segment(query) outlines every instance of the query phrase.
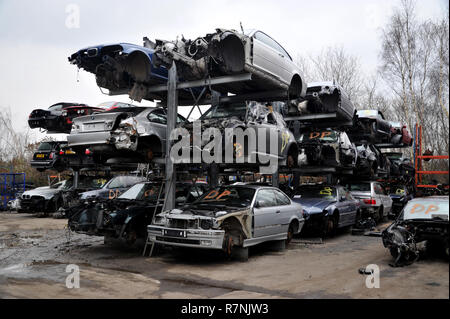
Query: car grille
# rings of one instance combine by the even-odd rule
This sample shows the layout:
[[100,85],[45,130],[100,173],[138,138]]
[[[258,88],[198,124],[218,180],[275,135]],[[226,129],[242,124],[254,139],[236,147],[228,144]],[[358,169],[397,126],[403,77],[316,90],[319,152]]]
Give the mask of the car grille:
[[175,219],[171,218],[173,219],[169,219],[169,223],[168,227],[173,228],[181,229],[194,228],[198,228],[197,224],[197,220],[189,220],[179,219]]

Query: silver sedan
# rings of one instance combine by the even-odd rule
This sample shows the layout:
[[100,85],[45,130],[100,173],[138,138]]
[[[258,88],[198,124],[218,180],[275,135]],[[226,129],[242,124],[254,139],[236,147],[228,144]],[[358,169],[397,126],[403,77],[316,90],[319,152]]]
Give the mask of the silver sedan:
[[228,254],[246,260],[248,256],[248,247],[267,241],[277,241],[289,243],[293,235],[299,233],[304,225],[303,210],[301,205],[294,202],[278,188],[258,185],[232,185],[217,187],[202,195],[198,200],[182,209],[175,209],[158,214],[152,224],[148,226],[149,241],[166,245],[188,247],[205,248],[223,250]]

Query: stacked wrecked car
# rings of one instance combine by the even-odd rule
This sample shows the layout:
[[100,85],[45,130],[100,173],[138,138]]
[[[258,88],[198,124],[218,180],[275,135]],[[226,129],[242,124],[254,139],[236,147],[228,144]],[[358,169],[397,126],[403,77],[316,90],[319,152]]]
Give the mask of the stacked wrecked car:
[[[105,237],[105,242],[118,239],[133,244],[139,241],[154,245],[215,249],[245,260],[248,256],[248,247],[267,241],[275,242],[283,247],[299,232],[311,231],[322,236],[333,236],[339,229],[365,224],[364,220],[379,222],[392,213],[393,206],[397,215],[410,200],[403,197],[393,204],[395,197],[385,188],[393,178],[399,187],[410,181],[404,177],[412,173],[407,159],[397,149],[410,147],[413,139],[404,124],[387,119],[379,110],[365,109],[357,111],[345,89],[333,81],[305,82],[302,72],[285,49],[275,40],[260,30],[239,30],[217,29],[213,32],[191,39],[181,37],[171,41],[158,39],[153,41],[145,37],[143,46],[126,43],[90,46],[76,51],[68,57],[70,63],[94,75],[97,85],[109,95],[127,94],[132,101],[155,101],[155,106],[141,107],[123,102],[110,102],[93,107],[80,103],[58,103],[45,110],[34,110],[28,124],[51,132],[68,133],[67,141],[43,143],[34,156],[32,165],[40,169],[71,170],[78,172],[89,169],[92,174],[105,173],[104,183],[90,189],[80,188],[83,178],[77,174],[72,189],[61,193],[63,211],[71,231]],[[169,140],[180,142],[184,137],[168,136],[168,125],[189,136],[178,152],[188,156],[178,163],[173,160]],[[269,173],[261,173],[254,184],[245,179],[245,174],[270,165],[266,159],[275,159],[276,172],[271,177],[272,185],[264,183]],[[170,109],[175,104],[193,106],[186,118]],[[295,182],[278,185],[274,181],[279,173],[290,175]],[[320,183],[300,184],[298,176],[323,177]],[[197,155],[206,153],[218,160],[213,163],[192,161]],[[168,158],[175,162],[176,174],[166,177]],[[165,197],[175,191],[175,203],[167,210]],[[197,121],[188,121],[195,106],[201,114]],[[222,179],[209,178],[214,169]],[[198,105],[211,105],[204,113]],[[241,139],[236,132],[247,132]],[[277,141],[277,148],[271,148],[273,140]],[[259,133],[252,139],[251,131]],[[167,188],[167,182],[176,189]]]

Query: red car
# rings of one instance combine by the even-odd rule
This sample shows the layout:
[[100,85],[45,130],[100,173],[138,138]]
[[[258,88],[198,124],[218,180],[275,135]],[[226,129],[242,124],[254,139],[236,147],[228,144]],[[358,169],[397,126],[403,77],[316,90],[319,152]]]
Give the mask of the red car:
[[50,106],[48,110],[38,109],[33,110],[29,116],[28,123],[31,128],[41,128],[46,130],[50,133],[70,133],[72,125],[72,120],[78,116],[89,115],[95,112],[102,112],[106,109],[96,107],[92,107],[85,104],[62,102]]
[[410,133],[407,128],[407,126],[402,124],[399,122],[394,122],[390,122],[391,126],[391,130],[392,134],[391,142],[396,145],[407,146],[412,146],[412,137]]

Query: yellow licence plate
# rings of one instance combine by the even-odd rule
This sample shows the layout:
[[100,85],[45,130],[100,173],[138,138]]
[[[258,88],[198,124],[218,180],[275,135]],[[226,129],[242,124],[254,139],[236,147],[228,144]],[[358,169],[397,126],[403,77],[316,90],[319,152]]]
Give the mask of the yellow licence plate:
[[36,157],[39,158],[43,158],[46,156],[43,154],[37,154]]

